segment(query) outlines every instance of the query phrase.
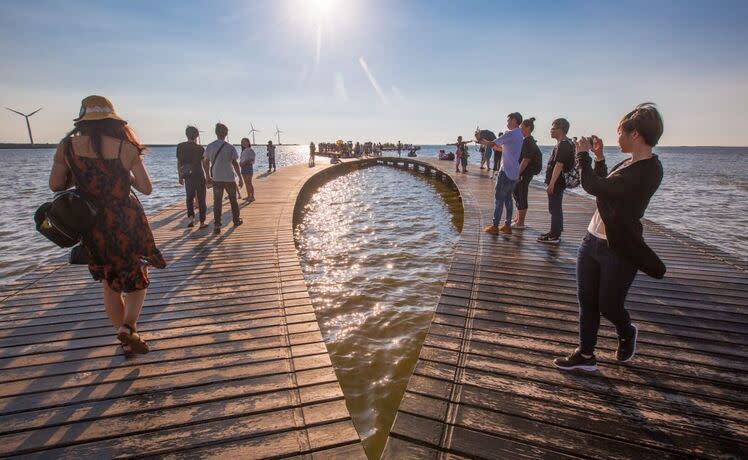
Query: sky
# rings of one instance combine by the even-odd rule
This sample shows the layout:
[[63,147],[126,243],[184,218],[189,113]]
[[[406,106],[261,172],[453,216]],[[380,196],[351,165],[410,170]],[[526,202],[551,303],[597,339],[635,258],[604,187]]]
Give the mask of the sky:
[[[108,97],[145,143],[176,143],[182,140],[185,126],[192,123],[205,131],[203,140],[210,140],[215,122],[227,123],[233,142],[248,134],[251,122],[259,131],[257,141],[267,142],[279,126],[283,143],[304,143],[338,139],[412,142],[426,144],[453,142],[458,135],[471,136],[476,127],[502,132],[508,112],[536,118],[535,136],[541,144],[550,144],[549,128],[553,118],[566,117],[571,123],[570,136],[597,134],[614,145],[618,120],[640,102],[657,102],[666,123],[661,145],[703,145],[748,146],[748,1],[523,1],[363,0],[81,1],[3,0],[0,5],[0,105],[27,113],[43,107],[31,120],[35,142],[56,142],[70,129],[85,95],[98,94]],[[24,119],[4,109],[0,115],[0,142],[27,142],[28,138]]]

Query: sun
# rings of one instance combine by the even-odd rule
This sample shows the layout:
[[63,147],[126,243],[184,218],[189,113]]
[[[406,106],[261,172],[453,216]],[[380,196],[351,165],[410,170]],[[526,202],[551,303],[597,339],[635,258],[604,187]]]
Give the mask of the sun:
[[335,0],[303,0],[304,2],[309,19],[318,24],[330,20],[332,15],[339,6],[339,2]]

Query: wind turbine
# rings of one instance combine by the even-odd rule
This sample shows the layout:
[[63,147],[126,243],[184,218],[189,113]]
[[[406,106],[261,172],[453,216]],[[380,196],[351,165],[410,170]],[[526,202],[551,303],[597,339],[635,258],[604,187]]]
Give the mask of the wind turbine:
[[30,140],[30,144],[33,145],[34,143],[30,126],[29,118],[41,110],[43,108],[40,108],[35,111],[28,114],[24,114],[18,111],[6,107],[7,111],[8,110],[24,117],[26,121],[29,136]]
[[283,132],[279,130],[278,126],[276,124],[276,131],[275,133],[277,137],[278,141],[278,145],[281,145],[280,134],[283,133]]
[[252,135],[252,143],[253,145],[256,144],[255,137],[255,133],[260,131],[255,129],[252,123],[250,123],[251,129],[248,133]]

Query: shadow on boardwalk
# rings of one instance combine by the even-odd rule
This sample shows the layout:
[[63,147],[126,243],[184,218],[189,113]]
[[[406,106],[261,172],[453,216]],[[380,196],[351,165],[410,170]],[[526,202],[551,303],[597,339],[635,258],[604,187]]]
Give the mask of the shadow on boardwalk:
[[[316,451],[360,456],[364,455],[326,351],[297,261],[290,228],[281,227],[289,202],[279,201],[272,204],[241,204],[244,226],[232,227],[230,212],[225,212],[223,233],[213,236],[212,227],[187,230],[181,203],[150,218],[158,244],[167,258],[168,268],[151,271],[151,284],[138,327],[151,346],[151,354],[124,359],[101,303],[101,285],[92,281],[85,267],[63,266],[3,300],[0,309],[5,314],[0,321],[0,450],[0,455],[92,458],[185,451],[243,456],[249,452],[261,456],[293,455]],[[313,171],[289,169],[258,189],[258,196],[276,196],[276,189],[289,189]]]

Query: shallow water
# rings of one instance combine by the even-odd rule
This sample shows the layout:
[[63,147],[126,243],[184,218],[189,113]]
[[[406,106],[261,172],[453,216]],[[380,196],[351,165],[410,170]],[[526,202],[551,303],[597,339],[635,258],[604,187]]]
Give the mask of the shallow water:
[[374,166],[334,179],[321,187],[313,194],[295,231],[302,268],[321,329],[353,419],[370,458],[378,458],[419,352],[446,277],[454,245],[459,237],[461,208],[456,194],[444,186],[401,170],[383,166]]
[[[665,174],[662,185],[651,201],[645,217],[742,258],[748,260],[748,235],[744,230],[748,224],[748,148],[708,147],[656,147],[663,165]],[[40,204],[53,196],[46,185],[54,151],[50,149],[22,150],[0,150],[3,167],[0,171],[0,183],[5,184],[0,189],[0,284],[11,281],[53,258],[66,255],[67,251],[58,248],[37,233],[33,225],[33,213]],[[149,196],[141,196],[141,201],[149,214],[182,199],[184,190],[177,182],[174,147],[154,147],[144,158],[154,184],[154,193]],[[307,145],[278,147],[277,161],[279,167],[306,162],[308,153]],[[450,150],[449,146],[422,146],[419,157],[436,157],[440,148]],[[267,166],[264,146],[257,146],[257,169],[261,171]],[[605,147],[610,166],[624,157],[616,148]],[[474,146],[471,149],[471,168],[477,168],[480,157]],[[544,161],[548,158],[551,147],[543,146]],[[542,171],[536,178],[539,183],[545,175]],[[580,188],[573,193],[585,194]],[[317,161],[327,161],[324,157]]]

